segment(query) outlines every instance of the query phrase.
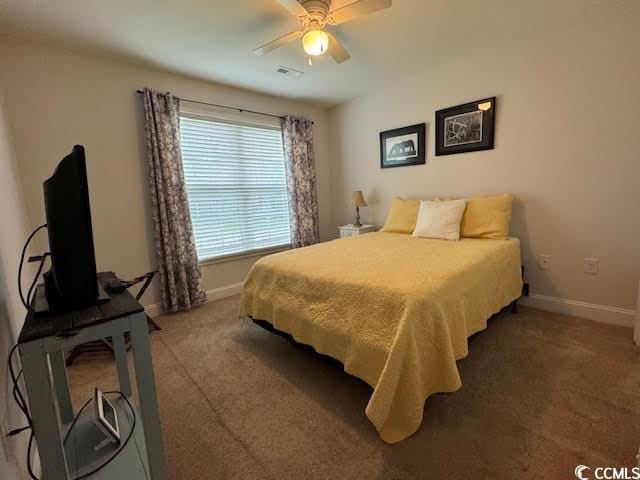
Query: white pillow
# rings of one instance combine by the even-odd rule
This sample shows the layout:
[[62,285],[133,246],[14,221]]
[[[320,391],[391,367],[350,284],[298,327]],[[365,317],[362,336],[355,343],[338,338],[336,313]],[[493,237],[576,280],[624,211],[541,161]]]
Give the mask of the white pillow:
[[463,199],[459,200],[445,201],[421,201],[416,226],[413,233],[413,237],[419,237],[452,240],[458,241],[460,237],[460,226],[462,217],[464,213],[467,201]]

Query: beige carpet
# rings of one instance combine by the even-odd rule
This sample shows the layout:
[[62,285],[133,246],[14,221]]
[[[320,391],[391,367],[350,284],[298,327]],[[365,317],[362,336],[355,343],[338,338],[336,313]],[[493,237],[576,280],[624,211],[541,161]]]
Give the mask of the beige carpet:
[[[413,437],[393,446],[384,444],[363,414],[371,389],[330,362],[304,350],[246,320],[237,319],[239,296],[211,303],[190,313],[159,318],[163,330],[151,335],[160,411],[170,479],[449,479],[486,478],[503,479],[572,479],[576,464],[631,466],[640,442],[640,351],[631,343],[631,330],[525,308],[517,315],[502,313],[492,320],[488,329],[472,338],[469,356],[458,363],[464,385],[458,392],[433,396],[427,401],[423,425]],[[115,368],[107,355],[80,358],[69,371],[76,405],[88,398],[95,384],[106,390],[115,387]]]

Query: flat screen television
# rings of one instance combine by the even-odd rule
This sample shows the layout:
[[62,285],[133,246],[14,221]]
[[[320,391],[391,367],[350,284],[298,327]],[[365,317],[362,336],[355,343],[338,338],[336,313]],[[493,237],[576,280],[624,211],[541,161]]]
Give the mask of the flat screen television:
[[97,302],[99,294],[97,279],[85,156],[84,146],[76,145],[70,154],[61,161],[50,178],[43,182],[45,209],[51,259],[51,269],[44,274],[45,294],[50,311],[68,311],[88,306]]

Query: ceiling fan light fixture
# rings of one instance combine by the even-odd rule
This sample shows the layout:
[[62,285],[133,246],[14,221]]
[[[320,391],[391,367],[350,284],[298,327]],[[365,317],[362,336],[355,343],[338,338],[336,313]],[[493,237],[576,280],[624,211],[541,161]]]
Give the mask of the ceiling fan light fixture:
[[308,55],[315,56],[321,55],[327,52],[329,43],[329,38],[326,32],[319,29],[313,29],[305,33],[302,39],[303,49]]

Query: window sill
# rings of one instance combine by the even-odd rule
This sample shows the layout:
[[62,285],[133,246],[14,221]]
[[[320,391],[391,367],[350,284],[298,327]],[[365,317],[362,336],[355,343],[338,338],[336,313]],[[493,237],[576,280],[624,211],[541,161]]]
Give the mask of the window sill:
[[283,245],[281,246],[271,247],[263,249],[252,250],[210,258],[199,261],[199,266],[205,266],[234,261],[249,258],[271,254],[291,249],[291,245]]

